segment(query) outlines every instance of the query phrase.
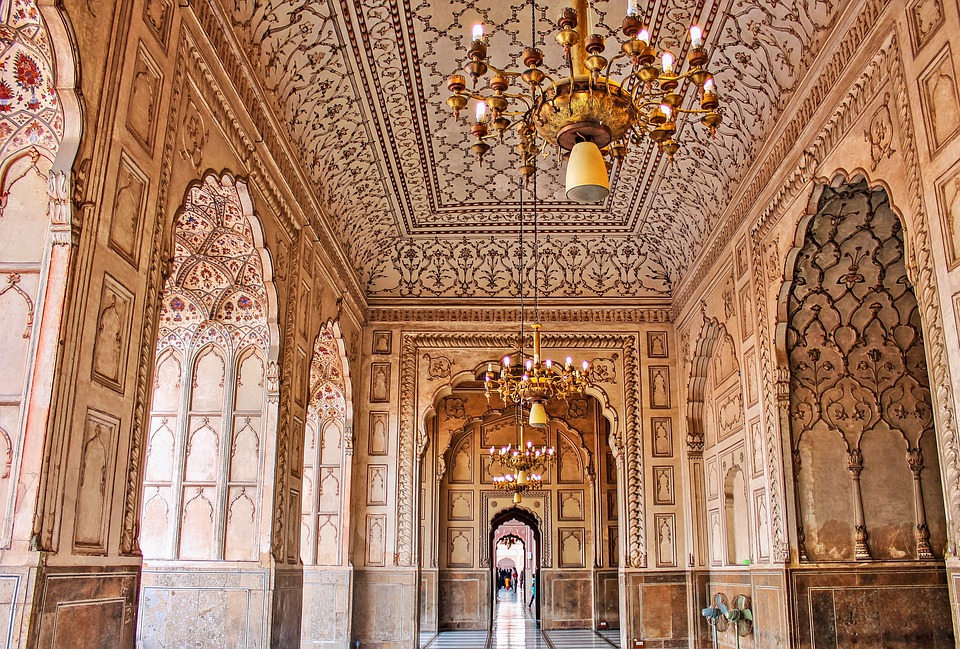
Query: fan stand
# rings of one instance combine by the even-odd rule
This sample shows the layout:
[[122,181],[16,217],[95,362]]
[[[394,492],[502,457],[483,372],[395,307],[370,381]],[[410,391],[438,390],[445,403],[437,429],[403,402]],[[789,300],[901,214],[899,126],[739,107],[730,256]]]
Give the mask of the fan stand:
[[714,649],[719,649],[719,640],[718,635],[721,630],[726,630],[728,623],[727,616],[728,608],[728,601],[726,595],[718,592],[713,596],[711,605],[703,609],[702,614],[706,619],[708,624],[713,627],[714,633]]

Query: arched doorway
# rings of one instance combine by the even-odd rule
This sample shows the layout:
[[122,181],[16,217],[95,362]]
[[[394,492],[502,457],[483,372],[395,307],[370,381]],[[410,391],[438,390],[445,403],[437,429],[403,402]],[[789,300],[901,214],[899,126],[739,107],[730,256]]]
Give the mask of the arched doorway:
[[[503,473],[491,461],[490,448],[517,442],[517,420],[526,421],[528,413],[485,400],[482,382],[461,378],[453,389],[439,392],[432,415],[425,424],[429,436],[420,477],[424,486],[422,520],[420,626],[423,644],[439,632],[489,632],[496,612],[496,560],[490,521],[514,506],[512,494],[495,488],[495,478]],[[539,593],[535,613],[544,631],[579,629],[592,634],[594,629],[618,630],[621,617],[618,574],[620,554],[620,488],[615,454],[610,445],[610,424],[599,401],[590,396],[547,404],[548,427],[525,432],[525,438],[535,445],[554,446],[558,461],[545,473],[542,488],[523,495],[522,509],[533,514],[540,541],[535,543]],[[579,595],[546,597],[552,591]],[[529,581],[525,580],[524,596],[529,603]]]
[[[540,619],[540,593],[535,593],[540,567],[541,525],[536,515],[529,510],[520,506],[515,506],[497,513],[490,521],[489,537],[491,562],[492,603],[491,608],[491,628],[495,628],[499,617],[515,617],[517,609],[523,617],[523,608],[531,609],[529,615],[539,627]],[[518,581],[505,584],[500,571],[516,569]],[[515,546],[520,546],[520,553],[510,552]]]

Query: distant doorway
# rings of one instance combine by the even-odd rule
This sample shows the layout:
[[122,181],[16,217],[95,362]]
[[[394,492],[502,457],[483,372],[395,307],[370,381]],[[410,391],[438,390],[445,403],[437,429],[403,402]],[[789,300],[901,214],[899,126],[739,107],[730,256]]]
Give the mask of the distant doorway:
[[519,507],[513,507],[497,513],[491,521],[489,543],[490,541],[492,599],[491,614],[491,628],[495,625],[498,615],[509,609],[511,616],[517,615],[516,609],[522,610],[540,626],[540,590],[537,583],[539,578],[541,535],[538,522],[533,514]]

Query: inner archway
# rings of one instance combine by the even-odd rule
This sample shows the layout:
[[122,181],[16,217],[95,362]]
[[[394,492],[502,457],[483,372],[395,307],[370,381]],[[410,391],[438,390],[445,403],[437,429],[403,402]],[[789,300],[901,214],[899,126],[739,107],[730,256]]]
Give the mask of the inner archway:
[[[498,601],[508,595],[515,602],[518,619],[531,621],[531,631],[549,634],[573,629],[596,639],[595,629],[616,633],[621,619],[618,569],[621,551],[619,521],[621,499],[616,458],[610,446],[611,428],[600,402],[591,395],[547,403],[548,425],[541,429],[525,428],[525,441],[556,448],[556,461],[544,474],[542,488],[524,493],[518,507],[511,492],[495,489],[495,479],[503,473],[492,461],[490,449],[518,443],[518,421],[527,421],[529,412],[486,399],[481,380],[462,379],[451,389],[441,391],[425,424],[429,439],[422,459],[421,562],[420,629],[422,646],[439,634],[495,631]],[[522,538],[526,533],[524,563],[517,569],[524,572],[523,587],[507,591],[498,567],[498,539],[511,533]],[[537,596],[529,610],[533,573],[537,573]],[[526,518],[514,515],[519,511],[528,513]],[[513,528],[504,524],[514,519]]]

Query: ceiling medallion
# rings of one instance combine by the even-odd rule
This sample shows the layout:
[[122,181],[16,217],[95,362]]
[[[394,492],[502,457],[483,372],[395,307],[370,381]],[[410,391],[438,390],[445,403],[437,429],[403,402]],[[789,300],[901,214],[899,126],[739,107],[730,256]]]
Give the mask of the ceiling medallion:
[[[672,160],[680,145],[676,138],[679,118],[696,114],[713,135],[722,118],[712,74],[705,67],[708,61],[702,30],[696,25],[689,27],[690,46],[686,56],[689,70],[681,73],[675,54],[666,50],[658,54],[640,17],[636,0],[628,0],[620,52],[609,59],[602,55],[606,46],[604,37],[594,33],[593,21],[588,19],[587,0],[574,0],[572,7],[565,8],[559,20],[556,41],[563,49],[568,76],[556,80],[543,69],[544,53],[536,48],[536,1],[532,1],[532,44],[523,52],[524,71],[497,68],[490,62],[482,25],[474,25],[465,71],[476,86],[479,79],[491,71],[488,94],[467,88],[466,76],[455,73],[448,78],[448,89],[453,93],[446,101],[457,117],[471,99],[477,101],[471,132],[476,141],[470,148],[480,163],[491,147],[486,141],[496,138],[502,142],[507,131],[515,130],[519,138],[520,170],[523,179],[533,175],[533,160],[548,146],[569,159],[566,180],[566,198],[581,203],[598,203],[609,195],[609,178],[604,156],[613,163],[620,163],[632,147],[641,145],[648,137]],[[698,101],[684,105],[684,96],[689,85],[697,89]],[[512,88],[510,83],[519,81],[524,85]],[[611,75],[615,63],[617,67],[616,79]]]

